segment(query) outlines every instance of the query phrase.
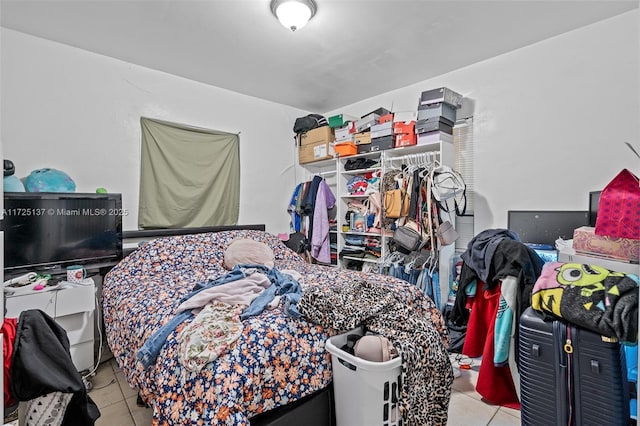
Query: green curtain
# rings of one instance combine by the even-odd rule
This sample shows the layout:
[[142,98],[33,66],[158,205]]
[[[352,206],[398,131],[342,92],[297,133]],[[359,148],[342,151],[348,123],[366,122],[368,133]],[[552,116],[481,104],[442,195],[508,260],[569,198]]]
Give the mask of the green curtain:
[[239,135],[194,127],[141,117],[142,138],[140,191],[138,225],[140,229],[172,228],[229,225],[237,224],[239,209],[240,170],[239,159]]

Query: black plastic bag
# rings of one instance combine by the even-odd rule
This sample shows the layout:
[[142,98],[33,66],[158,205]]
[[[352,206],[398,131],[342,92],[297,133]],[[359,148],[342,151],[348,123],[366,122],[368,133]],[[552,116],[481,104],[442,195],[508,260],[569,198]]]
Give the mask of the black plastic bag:
[[312,129],[328,125],[328,122],[324,116],[317,114],[309,114],[306,116],[297,118],[294,124],[293,131],[297,134],[304,133]]

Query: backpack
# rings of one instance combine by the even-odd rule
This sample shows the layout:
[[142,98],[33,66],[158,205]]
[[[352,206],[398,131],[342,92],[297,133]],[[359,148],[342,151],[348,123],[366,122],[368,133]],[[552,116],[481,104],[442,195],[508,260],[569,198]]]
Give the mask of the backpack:
[[306,116],[297,118],[294,124],[293,131],[297,134],[304,133],[312,129],[328,125],[328,121],[324,116],[317,114],[309,114]]

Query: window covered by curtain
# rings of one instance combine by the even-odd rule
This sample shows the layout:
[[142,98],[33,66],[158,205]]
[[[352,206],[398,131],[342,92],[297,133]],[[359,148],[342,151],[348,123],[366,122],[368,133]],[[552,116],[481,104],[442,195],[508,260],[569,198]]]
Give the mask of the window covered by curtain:
[[215,226],[237,224],[239,209],[240,170],[239,159],[239,135],[141,117],[142,138],[140,190],[138,225],[140,229]]

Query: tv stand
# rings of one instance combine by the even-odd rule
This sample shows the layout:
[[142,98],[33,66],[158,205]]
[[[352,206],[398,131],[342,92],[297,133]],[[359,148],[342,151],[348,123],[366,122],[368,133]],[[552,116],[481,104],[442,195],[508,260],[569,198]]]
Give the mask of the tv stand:
[[70,353],[72,360],[78,371],[91,370],[94,364],[95,293],[97,288],[91,279],[91,284],[59,289],[31,291],[12,294],[5,294],[5,318],[19,318],[21,312],[30,309],[39,309],[51,316],[57,323],[65,329],[70,345]]
[[[4,270],[4,282],[30,272],[34,272],[43,275],[48,274],[57,279],[62,280],[66,279],[66,268],[61,266],[56,265],[49,268],[39,268],[28,270]],[[95,273],[102,274],[105,269],[108,270],[117,264],[121,259],[116,260],[86,264],[82,264],[85,268],[89,276]]]

